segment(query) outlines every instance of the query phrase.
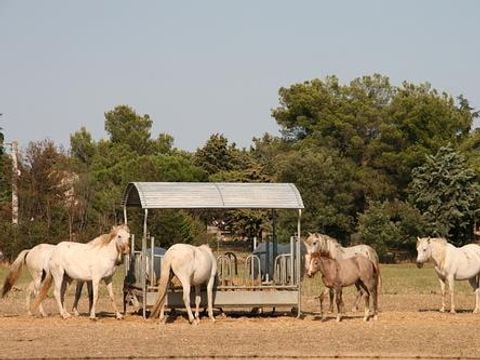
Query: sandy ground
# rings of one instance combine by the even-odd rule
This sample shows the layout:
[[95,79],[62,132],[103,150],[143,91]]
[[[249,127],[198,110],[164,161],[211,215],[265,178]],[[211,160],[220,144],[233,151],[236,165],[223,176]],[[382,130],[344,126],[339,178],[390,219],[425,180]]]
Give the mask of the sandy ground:
[[[474,300],[473,295],[460,293],[457,298],[458,314],[441,313],[437,310],[441,297],[436,293],[420,295],[383,294],[380,299],[381,312],[378,321],[362,322],[361,314],[348,312],[342,323],[335,323],[333,313],[324,321],[319,321],[318,306],[313,297],[303,297],[304,315],[299,319],[287,313],[272,314],[267,312],[260,316],[252,316],[247,313],[231,313],[226,317],[218,315],[215,324],[205,317],[198,326],[189,325],[183,314],[170,318],[166,325],[129,313],[123,321],[114,319],[109,302],[103,297],[98,306],[99,320],[93,322],[87,318],[85,299],[79,309],[84,313],[81,317],[62,320],[57,314],[53,299],[47,299],[46,308],[52,315],[45,319],[24,315],[23,291],[18,291],[0,302],[0,358],[182,358],[333,358],[480,358],[480,314],[471,314]],[[345,301],[348,307],[354,298],[347,294]]]

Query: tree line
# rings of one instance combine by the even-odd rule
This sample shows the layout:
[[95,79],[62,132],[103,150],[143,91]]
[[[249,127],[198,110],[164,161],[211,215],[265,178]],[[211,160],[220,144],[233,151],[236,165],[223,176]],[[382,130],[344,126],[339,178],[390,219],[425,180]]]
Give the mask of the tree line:
[[[42,242],[55,243],[65,240],[87,241],[122,220],[121,196],[129,181],[180,181],[291,182],[297,185],[305,205],[301,225],[304,231],[327,233],[345,244],[366,243],[373,246],[383,255],[396,250],[414,253],[416,236],[444,236],[458,246],[473,241],[479,207],[480,133],[474,129],[474,121],[479,115],[462,95],[456,97],[434,89],[429,83],[392,85],[386,76],[376,74],[357,78],[344,85],[334,75],[279,88],[279,105],[270,113],[281,129],[281,136],[266,134],[253,140],[249,148],[240,148],[220,133],[213,134],[193,153],[176,148],[172,136],[163,132],[156,137],[152,133],[153,120],[146,114],[139,114],[128,105],[120,105],[105,113],[106,139],[94,140],[87,128],[80,128],[70,136],[70,149],[64,149],[50,140],[32,142],[20,153],[18,185],[20,204],[18,225],[11,225],[11,159],[2,149],[0,183],[0,248],[10,257],[20,250]],[[162,247],[177,242],[207,242],[206,225],[214,222],[242,237],[260,236],[271,232],[271,212],[246,210],[218,211],[154,211],[148,227]],[[278,211],[275,218],[279,239],[287,239],[296,231],[296,214]],[[142,213],[133,211],[133,219],[140,220]],[[132,232],[141,233],[139,227]]]

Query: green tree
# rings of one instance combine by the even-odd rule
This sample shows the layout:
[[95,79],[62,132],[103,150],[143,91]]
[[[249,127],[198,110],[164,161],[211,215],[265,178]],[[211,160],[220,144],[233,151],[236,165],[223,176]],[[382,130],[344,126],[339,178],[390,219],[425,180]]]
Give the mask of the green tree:
[[235,143],[229,144],[228,140],[224,135],[216,133],[210,136],[205,145],[197,150],[194,155],[194,161],[196,165],[201,167],[210,175],[222,171],[228,171],[241,169],[245,164],[245,158],[240,150],[236,148]]
[[411,202],[423,213],[431,228],[432,234],[447,237],[457,245],[463,245],[472,239],[474,220],[479,208],[479,196],[480,188],[474,171],[466,165],[465,158],[449,146],[441,147],[436,154],[427,156],[425,164],[413,170],[413,179],[409,189]]
[[92,138],[91,134],[87,131],[85,127],[81,127],[81,129],[70,136],[70,143],[71,155],[76,159],[87,166],[91,164],[94,156],[96,152],[96,145]]
[[367,244],[375,248],[380,257],[384,257],[391,251],[402,250],[408,252],[412,257],[415,252],[416,236],[424,236],[428,225],[418,210],[408,203],[395,200],[396,201],[376,202],[370,202],[367,210],[359,216],[357,231],[352,237],[352,243],[362,243]]
[[[387,190],[398,188],[401,197],[405,198],[404,192],[411,179],[410,175],[412,169],[422,164],[426,155],[435,153],[440,147],[450,143],[457,145],[468,136],[474,118],[478,115],[463,97],[459,97],[456,102],[449,94],[437,92],[429,83],[416,85],[405,82],[398,88],[389,84],[389,78],[376,74],[355,79],[347,85],[342,85],[335,76],[329,76],[324,81],[317,79],[279,89],[280,106],[273,110],[272,115],[280,126],[285,138],[294,142],[315,141],[320,145],[333,149],[342,157],[349,158],[362,168],[370,168],[382,172],[385,179],[392,185],[383,188]],[[385,197],[399,196],[395,193],[385,193]]]
[[151,150],[151,128],[153,123],[148,114],[140,116],[131,108],[125,105],[120,105],[115,107],[112,111],[105,113],[105,129],[110,136],[110,141],[114,144],[122,143],[129,146],[130,149],[141,155],[149,153]]

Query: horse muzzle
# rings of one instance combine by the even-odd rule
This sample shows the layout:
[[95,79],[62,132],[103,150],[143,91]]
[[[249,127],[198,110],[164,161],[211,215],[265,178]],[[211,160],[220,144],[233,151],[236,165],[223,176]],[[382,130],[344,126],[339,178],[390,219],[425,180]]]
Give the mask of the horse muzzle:
[[416,262],[417,268],[422,268],[424,264],[423,262]]
[[123,255],[128,255],[130,252],[130,248],[128,244],[124,244],[126,245],[118,245],[118,251]]

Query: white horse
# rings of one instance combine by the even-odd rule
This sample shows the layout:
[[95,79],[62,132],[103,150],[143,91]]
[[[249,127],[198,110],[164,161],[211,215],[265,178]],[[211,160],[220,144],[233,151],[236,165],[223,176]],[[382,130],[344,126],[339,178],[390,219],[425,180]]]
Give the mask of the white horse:
[[[1,295],[2,298],[6,296],[18,279],[22,271],[23,265],[26,265],[32,279],[27,289],[26,302],[27,314],[32,315],[30,307],[30,303],[32,296],[35,297],[39,292],[42,283],[42,279],[48,272],[48,262],[55,245],[49,244],[38,244],[32,248],[21,251],[15,260],[10,266],[10,270],[6,277],[2,288]],[[77,282],[77,290],[75,296],[73,309],[74,315],[79,315],[77,308],[78,303],[81,293],[83,282]],[[39,313],[45,318],[47,315],[41,303],[38,305]],[[91,286],[89,282],[88,288],[89,298],[89,307],[91,307],[92,300],[91,299]]]
[[458,248],[449,243],[443,238],[428,238],[417,238],[417,266],[422,267],[424,263],[432,259],[440,284],[442,296],[442,303],[441,312],[445,312],[445,283],[448,283],[451,299],[451,305],[450,312],[455,314],[454,291],[454,280],[468,280],[475,293],[475,304],[474,313],[480,313],[480,246],[476,244],[468,244],[462,247]]
[[[370,246],[362,244],[349,247],[344,247],[335,239],[325,234],[313,233],[309,233],[309,236],[304,241],[306,249],[305,262],[306,271],[309,265],[312,254],[317,254],[322,253],[327,254],[330,258],[338,260],[346,259],[360,255],[369,259],[374,265],[377,270],[379,269],[379,257],[375,250]],[[324,293],[319,297],[322,298],[329,292],[330,305],[328,310],[333,311],[333,296],[334,294],[332,289],[325,288]],[[357,310],[358,304],[362,296],[361,290],[358,292],[354,302],[353,309],[355,311]]]
[[70,315],[66,310],[64,306],[64,297],[65,287],[62,285],[64,276],[71,280],[91,281],[93,290],[93,303],[90,310],[90,319],[96,319],[96,304],[98,300],[98,289],[99,283],[102,279],[106,283],[108,292],[117,318],[120,319],[123,317],[118,310],[114,298],[112,279],[117,265],[121,256],[129,253],[129,241],[130,233],[127,225],[120,225],[112,228],[112,231],[108,234],[103,234],[89,243],[85,244],[65,241],[58,244],[53,250],[48,263],[48,273],[41,287],[40,292],[35,301],[34,308],[45,298],[53,281],[55,282],[54,295],[59,309],[60,315],[64,318],[68,318]]
[[[47,244],[39,244],[32,248],[21,251],[10,267],[10,270],[4,282],[1,294],[2,298],[6,296],[18,279],[21,273],[24,264],[26,264],[28,270],[32,278],[32,280],[27,288],[26,305],[28,315],[32,315],[30,308],[30,302],[32,295],[35,296],[38,294],[42,281],[42,277],[48,270],[48,261],[55,245]],[[45,317],[46,313],[41,303],[39,305],[39,311],[41,315]]]
[[[163,258],[159,286],[158,298],[153,306],[150,317],[159,317],[162,322],[164,319],[165,301],[168,284],[174,274],[180,281],[183,288],[183,300],[188,313],[189,323],[199,324],[199,308],[201,299],[200,292],[200,285],[207,283],[208,314],[211,320],[215,321],[213,314],[213,288],[215,281],[217,270],[217,263],[214,255],[208,245],[202,245],[198,247],[186,244],[175,244],[168,249]],[[190,291],[191,285],[195,286],[195,319],[193,315],[190,304]]]

